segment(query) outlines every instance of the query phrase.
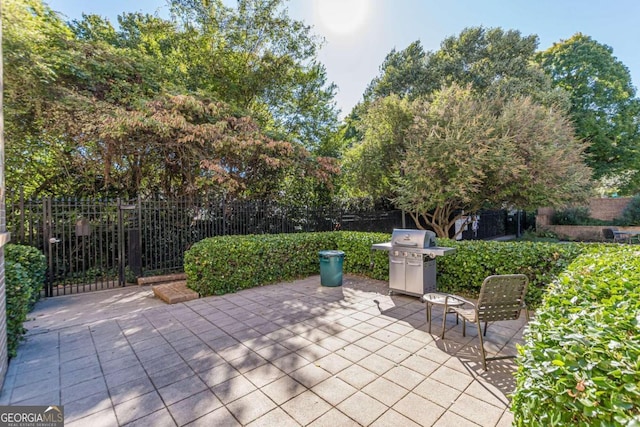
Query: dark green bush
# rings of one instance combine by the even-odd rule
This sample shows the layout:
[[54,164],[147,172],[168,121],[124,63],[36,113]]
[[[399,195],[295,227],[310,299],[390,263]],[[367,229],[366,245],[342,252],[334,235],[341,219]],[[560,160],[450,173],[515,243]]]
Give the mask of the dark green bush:
[[558,210],[554,212],[552,220],[553,224],[558,225],[585,225],[590,219],[590,215],[588,207],[573,207],[562,210]]
[[530,283],[527,295],[527,303],[532,307],[537,306],[548,283],[563,271],[570,262],[589,247],[585,244],[567,243],[526,242],[458,241],[439,239],[439,245],[452,247],[456,248],[456,254],[437,258],[438,282],[438,289],[444,292],[457,293],[472,296],[477,296],[483,281],[487,276],[495,274],[524,274],[528,276]]
[[31,289],[30,305],[32,306],[38,300],[45,281],[46,263],[46,258],[39,250],[30,246],[10,244],[5,246],[5,259],[14,262],[18,263],[26,270],[28,279],[26,283]]
[[596,251],[590,251],[578,257],[550,287],[525,336],[525,345],[519,349],[517,383],[512,405],[516,426],[625,426],[640,425],[640,253],[637,247],[624,245],[612,246],[599,245]]
[[202,295],[222,294],[256,286],[313,275],[319,273],[319,250],[339,249],[345,252],[343,272],[362,275],[383,280],[388,279],[388,261],[386,252],[371,251],[372,244],[390,240],[391,235],[382,233],[338,232],[216,237],[203,240],[192,246],[185,254],[184,267],[189,287]]
[[333,233],[299,233],[290,234],[235,236],[225,236],[205,239],[193,245],[185,254],[184,265],[189,287],[202,295],[217,295],[280,281],[293,279],[317,273],[319,268],[319,250],[336,249]]
[[6,307],[7,331],[7,344],[9,357],[14,357],[19,343],[25,331],[23,324],[30,309],[31,294],[32,290],[29,284],[31,279],[27,270],[20,264],[9,259],[5,258],[5,285]]
[[367,276],[375,279],[384,280],[388,280],[388,253],[384,251],[372,251],[371,246],[376,243],[381,243],[391,240],[391,235],[384,233],[362,232],[352,232],[342,231],[334,233],[334,238],[338,249],[345,252],[344,271],[348,273]]
[[[244,236],[229,236],[206,239],[193,246],[185,255],[185,266],[189,287],[204,295],[221,294],[261,285],[317,274],[319,270],[318,251],[326,249],[338,249],[345,252],[343,269],[345,273],[361,275],[381,280],[388,280],[388,257],[385,251],[371,251],[371,244],[389,241],[392,235],[383,233],[340,232]],[[529,304],[534,307],[539,304],[544,289],[571,261],[589,246],[582,244],[558,244],[525,242],[457,241],[440,239],[438,244],[457,248],[456,254],[437,258],[438,290],[476,296],[484,278],[492,274],[523,273],[529,277],[531,284],[527,299]]]
[[618,218],[615,222],[620,225],[632,226],[636,226],[640,225],[640,195],[637,195],[632,198],[623,211],[620,218]]

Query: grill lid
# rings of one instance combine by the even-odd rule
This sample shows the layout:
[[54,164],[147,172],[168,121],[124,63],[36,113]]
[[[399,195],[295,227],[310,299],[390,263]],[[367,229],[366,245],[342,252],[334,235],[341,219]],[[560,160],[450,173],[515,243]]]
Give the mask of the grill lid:
[[432,231],[413,229],[393,229],[391,244],[394,247],[401,247],[422,249],[436,246],[436,240],[435,242],[436,235]]

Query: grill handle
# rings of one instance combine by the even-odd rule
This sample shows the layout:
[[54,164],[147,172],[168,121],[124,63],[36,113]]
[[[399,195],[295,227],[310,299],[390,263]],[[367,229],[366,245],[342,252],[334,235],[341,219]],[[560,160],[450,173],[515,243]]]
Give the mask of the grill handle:
[[406,247],[418,247],[418,245],[416,242],[404,243],[399,243],[395,242],[397,243],[393,246]]

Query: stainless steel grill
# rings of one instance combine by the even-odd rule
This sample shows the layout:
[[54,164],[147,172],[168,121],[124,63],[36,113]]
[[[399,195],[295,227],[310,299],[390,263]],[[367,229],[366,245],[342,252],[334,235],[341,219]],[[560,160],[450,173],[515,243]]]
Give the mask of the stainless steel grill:
[[389,250],[389,285],[390,293],[395,292],[417,296],[421,296],[427,293],[436,291],[436,257],[448,255],[455,253],[455,248],[436,246],[436,234],[428,230],[401,229],[394,229],[391,241],[371,246],[373,250]]

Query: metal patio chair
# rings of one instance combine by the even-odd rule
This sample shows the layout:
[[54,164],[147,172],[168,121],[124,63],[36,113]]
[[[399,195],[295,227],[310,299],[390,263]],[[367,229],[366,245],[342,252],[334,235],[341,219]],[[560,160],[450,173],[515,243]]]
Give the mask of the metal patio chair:
[[[477,323],[483,366],[487,370],[486,361],[512,358],[516,356],[501,356],[487,359],[483,344],[483,335],[486,335],[487,325],[490,322],[514,320],[518,320],[524,308],[528,321],[529,315],[525,302],[525,297],[528,286],[528,277],[522,274],[513,274],[509,275],[493,275],[486,278],[483,282],[477,303],[473,303],[459,296],[453,297],[466,303],[461,306],[451,306],[445,305],[445,312],[455,313],[463,319],[463,336],[466,336],[466,321]],[[484,322],[484,334],[481,328],[481,322]],[[444,339],[444,330],[442,336]]]

